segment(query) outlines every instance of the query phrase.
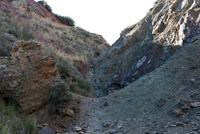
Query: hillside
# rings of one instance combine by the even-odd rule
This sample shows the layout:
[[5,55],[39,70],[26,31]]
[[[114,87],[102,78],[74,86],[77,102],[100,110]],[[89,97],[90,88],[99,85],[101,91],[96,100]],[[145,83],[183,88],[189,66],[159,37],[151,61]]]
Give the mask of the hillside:
[[87,31],[79,27],[71,26],[65,24],[56,17],[53,13],[49,11],[42,5],[32,0],[1,0],[0,3],[0,109],[1,107],[0,114],[2,118],[0,118],[0,133],[4,134],[11,133],[31,133],[29,134],[35,133],[41,129],[45,123],[50,125],[47,129],[53,128],[56,129],[58,124],[73,120],[79,112],[80,99],[83,97],[95,97],[95,94],[89,81],[86,77],[90,71],[91,63],[109,46],[102,36]]
[[[8,55],[12,47],[11,45],[12,41],[19,39],[27,40],[32,39],[39,41],[48,46],[57,56],[61,57],[66,60],[78,69],[84,77],[89,71],[90,62],[95,58],[96,58],[109,46],[106,42],[101,35],[97,35],[84,30],[78,27],[71,27],[64,24],[59,20],[50,12],[44,7],[40,4],[32,0],[11,0],[10,2],[7,0],[0,1],[1,19],[1,40],[5,40],[7,43],[6,49],[1,49],[0,55]],[[1,47],[6,43],[1,43]],[[4,38],[6,35],[6,39]]]
[[40,4],[32,0],[1,0],[0,5],[0,97],[0,133],[43,134],[81,134],[85,133],[90,134],[196,134],[200,133],[200,87],[200,58],[200,0],[158,0],[141,21],[123,30],[120,36],[112,46],[108,46],[102,36],[90,33],[80,28],[67,25],[62,22],[44,7]]

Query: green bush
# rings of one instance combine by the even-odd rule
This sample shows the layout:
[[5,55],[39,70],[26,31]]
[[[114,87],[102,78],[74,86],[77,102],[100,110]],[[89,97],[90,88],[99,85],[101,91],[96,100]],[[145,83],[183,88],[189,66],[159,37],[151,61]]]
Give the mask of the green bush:
[[69,93],[67,88],[64,82],[60,81],[62,82],[58,82],[52,85],[51,89],[50,98],[50,104],[49,113],[52,114],[59,114],[59,108],[64,107],[62,106],[66,106],[66,104],[70,101],[72,97],[70,93]]
[[69,88],[68,90],[73,93],[88,97],[90,96],[90,97],[94,96],[94,94],[93,89],[92,89],[90,84],[89,81],[85,80],[77,70],[68,63],[68,62],[61,58],[59,58],[56,63],[56,64],[58,68],[59,73],[64,82],[69,86]]
[[72,18],[64,16],[58,15],[59,14],[54,14],[56,17],[58,19],[65,24],[69,25],[70,26],[75,26],[75,22]]
[[41,4],[49,11],[52,12],[52,8],[48,5],[48,3],[43,0],[41,0],[39,1],[37,2]]
[[[57,19],[58,19],[65,24],[66,24],[70,26],[75,26],[75,22],[72,18],[64,16],[58,15],[59,14],[54,14]],[[39,3],[45,7],[48,11],[52,12],[52,8],[50,7],[46,1],[42,0],[38,1],[38,3]]]

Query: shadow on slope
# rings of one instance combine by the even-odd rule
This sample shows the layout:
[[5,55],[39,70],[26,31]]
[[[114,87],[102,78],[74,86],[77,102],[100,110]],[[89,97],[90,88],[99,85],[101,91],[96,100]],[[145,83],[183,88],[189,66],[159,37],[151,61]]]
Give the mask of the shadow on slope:
[[[199,106],[193,107],[192,103],[200,101],[200,90],[199,86],[200,82],[200,78],[199,74],[200,70],[200,62],[199,57],[200,53],[200,37],[198,36],[192,39],[190,44],[189,44],[184,47],[178,52],[165,64],[129,85],[122,90],[102,98],[91,104],[90,109],[93,109],[89,122],[93,122],[91,124],[92,128],[100,130],[100,132],[107,132],[111,129],[115,129],[117,132],[128,133],[126,132],[140,134],[146,132],[171,133],[187,133],[191,132],[195,128],[195,124],[199,122],[198,118],[199,114]],[[109,124],[116,124],[106,128],[102,125],[104,120],[111,123]],[[123,129],[118,129],[118,126],[123,126]],[[182,125],[176,125],[178,123]]]

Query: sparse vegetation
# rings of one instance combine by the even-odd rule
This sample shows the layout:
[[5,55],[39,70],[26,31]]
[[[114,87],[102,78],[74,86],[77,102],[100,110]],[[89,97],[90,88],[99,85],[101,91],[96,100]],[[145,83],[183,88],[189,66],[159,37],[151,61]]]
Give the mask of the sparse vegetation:
[[94,40],[96,44],[102,44],[102,41],[98,39]]
[[13,27],[10,27],[7,31],[8,33],[14,35],[17,39],[24,40],[29,40],[34,38],[33,33],[29,30],[30,28],[26,25],[22,26],[22,25],[16,23],[16,22],[11,26]]
[[0,117],[1,115],[0,122],[0,133],[3,134],[17,134],[15,133],[24,134],[36,134],[36,119],[31,117],[27,117],[27,116],[22,114],[18,108],[16,107],[15,103],[11,101],[6,103],[5,104],[5,100],[0,97]]
[[34,118],[27,118],[23,124],[24,130],[25,133],[30,134],[35,134],[36,132],[36,119]]
[[0,28],[0,56],[9,56],[12,48],[12,41],[8,40],[10,39],[5,38],[5,33],[7,33],[13,35],[16,39],[23,40],[27,40],[34,39],[34,35],[33,34],[30,30],[30,29],[27,25],[23,25],[23,26],[20,24],[9,15],[3,14],[5,13],[0,13],[1,17],[0,19],[1,23]]
[[69,91],[73,93],[79,94],[85,96],[90,96],[90,97],[94,96],[94,94],[93,90],[90,85],[88,81],[83,78],[79,72],[63,59],[61,58],[60,57],[57,61],[57,64],[58,70],[62,79],[66,82],[69,87]]

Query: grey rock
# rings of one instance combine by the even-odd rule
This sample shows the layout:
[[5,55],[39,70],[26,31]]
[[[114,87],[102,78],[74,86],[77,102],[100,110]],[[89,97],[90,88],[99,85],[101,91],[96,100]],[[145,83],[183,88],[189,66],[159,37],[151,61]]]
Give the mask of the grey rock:
[[195,83],[196,81],[195,77],[194,79],[193,77],[191,80],[192,83]]
[[124,127],[122,126],[118,126],[118,129],[122,129]]
[[103,127],[106,128],[110,127],[112,125],[108,122],[106,121],[104,122],[103,123]]
[[109,134],[113,134],[117,133],[117,131],[113,129],[111,129],[110,131],[109,129]]
[[199,127],[195,127],[194,126],[193,131],[198,131],[199,129]]
[[51,128],[47,127],[43,127],[42,129],[38,131],[38,134],[54,134],[54,132]]
[[8,40],[12,42],[13,42],[17,41],[16,37],[11,34],[7,33],[4,33],[4,37]]
[[191,103],[191,106],[195,108],[200,107],[200,102],[194,102],[196,103]]
[[73,131],[78,132],[82,131],[82,128],[78,127],[74,127],[73,130]]

